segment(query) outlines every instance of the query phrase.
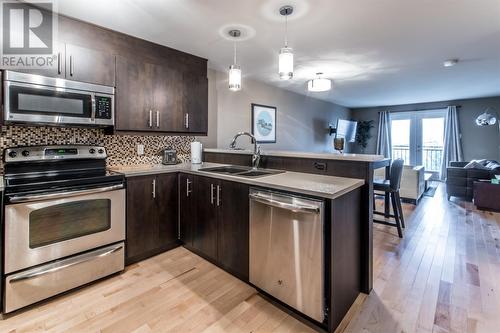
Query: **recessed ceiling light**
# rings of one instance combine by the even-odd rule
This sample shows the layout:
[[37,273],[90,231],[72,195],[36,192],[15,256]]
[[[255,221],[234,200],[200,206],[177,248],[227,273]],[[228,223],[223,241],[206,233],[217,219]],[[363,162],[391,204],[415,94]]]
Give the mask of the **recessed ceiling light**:
[[451,59],[444,61],[443,64],[444,67],[452,67],[456,65],[459,61],[459,59]]

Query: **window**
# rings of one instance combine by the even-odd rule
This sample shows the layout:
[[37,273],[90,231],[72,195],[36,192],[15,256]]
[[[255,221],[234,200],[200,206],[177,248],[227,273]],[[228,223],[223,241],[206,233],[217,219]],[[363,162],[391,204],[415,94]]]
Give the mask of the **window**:
[[445,110],[428,110],[424,111],[406,112],[395,113],[391,114],[391,127],[392,155],[393,159],[400,158],[404,159],[406,165],[423,165],[426,172],[438,173],[441,167],[444,141],[444,126],[446,113]]

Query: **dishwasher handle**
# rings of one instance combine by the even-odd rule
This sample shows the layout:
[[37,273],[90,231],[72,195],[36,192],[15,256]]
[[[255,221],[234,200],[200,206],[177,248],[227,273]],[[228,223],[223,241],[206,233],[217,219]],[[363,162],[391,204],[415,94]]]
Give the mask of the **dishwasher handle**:
[[252,193],[248,195],[252,198],[250,199],[255,201],[266,205],[296,212],[314,214],[320,214],[320,207],[309,205],[302,205],[292,204],[257,194]]

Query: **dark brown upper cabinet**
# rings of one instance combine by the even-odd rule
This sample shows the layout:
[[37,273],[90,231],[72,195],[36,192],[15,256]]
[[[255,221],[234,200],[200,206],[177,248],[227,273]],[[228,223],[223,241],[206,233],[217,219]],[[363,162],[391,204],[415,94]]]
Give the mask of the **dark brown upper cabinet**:
[[115,102],[116,112],[115,129],[127,131],[153,131],[154,120],[153,113],[153,87],[154,65],[142,61],[129,59],[117,55],[116,64],[116,89]]
[[154,128],[156,131],[167,132],[179,132],[182,117],[181,113],[182,101],[182,76],[179,71],[164,65],[154,65],[153,92],[154,116]]
[[183,131],[194,133],[207,133],[208,127],[208,80],[206,75],[198,75],[189,73],[183,75],[184,90],[183,91],[183,115],[184,119],[183,127]]
[[116,131],[136,131],[182,133],[207,133],[208,106],[208,82],[205,74],[185,74],[178,68],[173,68],[167,65],[145,63],[141,60],[128,59],[118,56],[116,61],[117,65],[116,104]]
[[63,78],[71,80],[110,86],[115,86],[115,56],[107,53],[74,45],[62,43],[55,44],[53,55],[54,62],[52,67],[45,69],[40,69],[18,70],[21,72],[58,78]]
[[56,43],[52,54],[53,56],[53,65],[49,68],[22,69],[17,70],[15,71],[26,73],[45,76],[48,77],[61,78],[65,78],[66,63],[65,62],[66,58],[65,57],[65,43]]
[[69,44],[66,44],[66,78],[72,80],[97,84],[111,86],[115,86],[115,59],[114,55],[103,52]]

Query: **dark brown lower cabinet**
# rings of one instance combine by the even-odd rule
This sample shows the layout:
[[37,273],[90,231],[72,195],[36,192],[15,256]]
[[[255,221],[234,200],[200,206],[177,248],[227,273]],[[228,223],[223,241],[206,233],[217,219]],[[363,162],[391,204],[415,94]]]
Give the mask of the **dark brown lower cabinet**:
[[196,205],[195,209],[197,210],[197,218],[193,224],[193,248],[197,250],[203,255],[217,262],[217,238],[218,216],[216,206],[216,191],[218,180],[211,178],[195,176],[195,191]]
[[[229,272],[244,280],[248,280],[249,247],[248,242],[249,233],[248,226],[249,211],[248,186],[243,184],[206,177],[181,174],[179,178],[180,182],[180,221],[181,239],[186,246],[206,258],[211,260]],[[189,187],[191,192],[187,195]]]
[[180,173],[178,178],[179,180],[179,205],[180,209],[179,214],[179,225],[180,229],[179,232],[180,240],[189,247],[193,247],[193,227],[197,217],[197,211],[195,208],[197,204],[194,192],[194,176],[189,174]]
[[218,260],[223,268],[232,273],[245,280],[249,280],[249,187],[245,184],[226,181],[220,181],[220,189],[219,193],[220,201],[218,212]]
[[127,179],[127,194],[126,263],[130,264],[165,251],[178,245],[178,234],[177,230],[178,226],[178,213],[177,174],[163,174],[148,176],[131,177]]

